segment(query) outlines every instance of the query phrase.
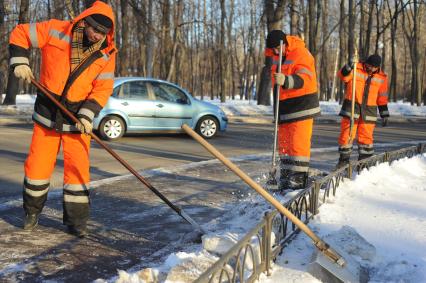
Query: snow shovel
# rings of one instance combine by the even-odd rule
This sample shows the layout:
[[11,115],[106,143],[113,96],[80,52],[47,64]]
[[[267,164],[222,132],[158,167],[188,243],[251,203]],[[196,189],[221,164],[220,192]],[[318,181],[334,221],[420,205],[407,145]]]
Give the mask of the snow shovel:
[[354,139],[353,134],[354,120],[355,120],[354,116],[355,108],[355,104],[356,84],[356,73],[358,58],[357,54],[357,50],[356,47],[354,51],[353,64],[354,64],[353,71],[352,85],[351,102],[351,110],[349,138],[348,144],[352,144]]
[[[119,162],[127,169],[140,181],[162,200],[180,216],[186,221],[193,226],[198,233],[205,234],[205,232],[198,223],[197,223],[184,212],[183,209],[175,205],[162,194],[151,184],[143,177],[132,167],[115,152],[108,146],[103,142],[93,133],[89,133],[92,139],[93,139],[102,147],[107,151]],[[37,88],[50,100],[64,113],[75,123],[80,123],[78,119],[74,115],[52,96],[46,88],[39,83],[33,79],[31,79],[31,83]]]
[[303,222],[287,209],[263,188],[222,154],[187,125],[183,123],[182,129],[205,148],[238,176],[246,183],[277,209],[280,213],[284,215],[307,235],[312,239],[314,244],[324,257],[318,259],[320,265],[324,267],[324,269],[318,272],[326,271],[333,275],[331,277],[344,282],[360,282],[360,269],[356,262],[348,261],[343,258],[340,254],[321,239]]
[[[274,136],[273,147],[272,162],[271,169],[269,172],[269,176],[267,182],[268,185],[277,185],[276,174],[277,168],[276,162],[277,140],[278,125],[279,115],[279,86],[275,87],[274,86],[275,96],[275,107],[274,111],[275,113],[274,118],[275,116],[274,127]],[[282,57],[282,52],[283,42],[284,41],[280,40],[280,49],[279,56],[278,69],[278,73],[281,73]]]

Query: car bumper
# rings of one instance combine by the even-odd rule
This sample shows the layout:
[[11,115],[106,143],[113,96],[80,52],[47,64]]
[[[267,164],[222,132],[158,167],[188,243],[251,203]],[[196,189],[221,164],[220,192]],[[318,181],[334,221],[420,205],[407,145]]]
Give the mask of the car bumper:
[[226,117],[221,117],[220,126],[220,131],[225,131],[227,127],[228,123],[228,118]]

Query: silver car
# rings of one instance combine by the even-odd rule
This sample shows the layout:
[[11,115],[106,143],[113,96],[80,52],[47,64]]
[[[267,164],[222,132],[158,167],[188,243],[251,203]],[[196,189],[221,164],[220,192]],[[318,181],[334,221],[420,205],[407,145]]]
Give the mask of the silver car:
[[126,133],[149,133],[182,132],[181,127],[182,124],[187,124],[205,138],[212,138],[220,131],[225,131],[228,120],[224,112],[217,106],[197,99],[191,96],[188,92],[176,85],[165,81],[155,79],[139,77],[115,77],[113,94],[109,99],[106,105],[94,120],[94,128],[104,140],[116,140],[122,137]]

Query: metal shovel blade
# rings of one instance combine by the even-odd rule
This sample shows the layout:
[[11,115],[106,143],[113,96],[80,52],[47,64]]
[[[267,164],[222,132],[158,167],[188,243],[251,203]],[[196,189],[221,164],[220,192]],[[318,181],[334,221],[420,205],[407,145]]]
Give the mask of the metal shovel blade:
[[269,174],[268,179],[266,183],[268,185],[272,185],[274,186],[278,184],[276,178],[276,171],[277,171],[275,167],[274,167],[270,170]]
[[365,269],[363,269],[357,261],[353,259],[353,257],[341,249],[334,246],[334,249],[345,259],[346,263],[343,267],[335,263],[318,250],[315,250],[312,256],[312,260],[308,267],[308,272],[315,277],[323,282],[332,283],[339,283],[343,282],[360,283],[368,282],[368,275]]

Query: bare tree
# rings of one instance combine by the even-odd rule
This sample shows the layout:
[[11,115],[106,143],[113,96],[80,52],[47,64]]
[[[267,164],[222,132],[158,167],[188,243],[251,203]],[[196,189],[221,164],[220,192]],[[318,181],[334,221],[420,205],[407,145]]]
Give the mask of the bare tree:
[[421,63],[418,44],[419,42],[419,34],[418,30],[421,17],[421,15],[424,11],[424,5],[420,5],[417,0],[414,0],[412,5],[407,6],[407,10],[403,14],[403,21],[402,25],[404,30],[404,33],[409,43],[408,47],[410,51],[411,65],[411,103],[414,104],[415,103],[420,107],[422,100],[420,64]]
[[299,30],[299,21],[298,8],[297,3],[300,1],[295,0],[291,0],[291,2],[289,6],[290,12],[290,33],[293,34],[298,34]]
[[328,7],[329,1],[327,0],[323,0],[322,19],[322,30],[321,32],[323,40],[326,40],[323,44],[321,55],[320,74],[319,72],[320,80],[320,99],[325,100],[329,99],[330,95],[330,84],[331,78],[329,77],[328,66],[330,65],[328,53],[329,53],[328,42],[327,38],[328,30],[328,16],[329,16],[328,12],[329,6]]
[[129,25],[128,0],[120,0],[121,16],[121,32],[118,34],[122,36],[121,37],[119,49],[119,56],[118,73],[122,76],[129,76],[130,57],[130,53],[129,30]]
[[[7,55],[6,46],[7,45],[2,42],[0,45],[0,103],[3,94],[4,88],[5,75],[3,71],[3,70],[7,69]],[[6,34],[5,23],[5,15],[6,17],[5,9],[4,0],[0,0],[0,36],[1,38],[5,38]]]
[[[16,96],[19,90],[19,80],[15,76],[12,69],[9,68],[8,79],[7,85],[6,96],[3,102],[4,105],[15,105],[16,103]],[[29,0],[21,0],[19,14],[19,22],[20,24],[29,22]]]
[[348,53],[350,58],[354,58],[355,48],[355,29],[356,13],[356,9],[355,0],[349,0],[349,17],[348,22],[349,20],[348,41]]
[[[347,59],[347,49],[345,48],[346,44],[347,33],[346,31],[347,27],[347,23],[345,15],[345,0],[341,0],[340,5],[340,16],[339,37],[339,47],[341,51],[339,54],[339,60],[338,67],[342,66]],[[339,89],[338,94],[339,102],[343,102],[344,92],[344,85],[339,79]]]
[[[284,0],[272,1],[274,0],[264,0],[264,14],[266,17],[267,31],[269,32],[273,30],[282,28],[282,21],[284,17],[285,11],[286,1]],[[257,98],[258,104],[263,105],[271,105],[270,99],[271,81],[271,75],[270,71],[272,63],[272,58],[266,57],[262,71],[260,76],[259,89],[258,87]]]

